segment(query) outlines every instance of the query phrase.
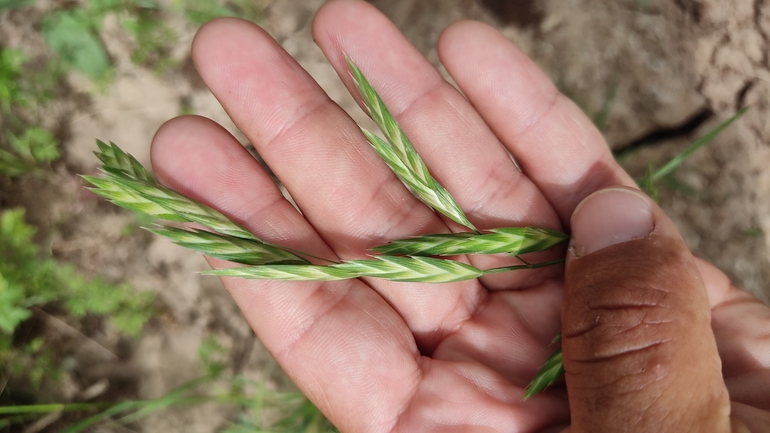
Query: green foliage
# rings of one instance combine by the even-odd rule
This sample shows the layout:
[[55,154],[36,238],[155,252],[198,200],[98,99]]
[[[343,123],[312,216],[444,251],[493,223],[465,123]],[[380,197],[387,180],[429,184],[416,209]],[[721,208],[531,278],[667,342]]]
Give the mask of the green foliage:
[[62,376],[62,372],[58,365],[58,361],[55,354],[50,350],[43,337],[38,337],[24,344],[14,346],[9,335],[0,333],[0,341],[6,341],[0,344],[0,363],[6,367],[6,373],[13,377],[24,377],[33,390],[39,390],[44,382],[58,382]]
[[198,350],[198,355],[206,376],[218,377],[226,370],[226,357],[227,353],[225,348],[219,340],[214,337],[207,337],[201,343]]
[[226,17],[238,17],[255,22],[261,21],[262,12],[255,1],[251,0],[232,0],[223,2],[216,0],[175,0],[173,4],[175,9],[181,12],[188,22],[194,26],[199,27],[208,22],[217,18]]
[[26,308],[24,302],[25,298],[23,288],[16,286],[12,286],[0,275],[0,331],[10,335],[19,324],[31,316],[31,312]]
[[100,279],[89,279],[82,276],[70,265],[60,263],[49,255],[42,253],[32,240],[36,230],[24,221],[24,209],[5,210],[0,216],[0,366],[4,366],[6,373],[26,378],[35,389],[45,380],[56,380],[59,373],[54,355],[48,349],[43,338],[36,338],[29,342],[14,346],[12,336],[19,325],[32,316],[31,308],[59,301],[75,318],[90,315],[105,316],[118,331],[131,336],[138,336],[144,324],[152,314],[153,295],[148,292],[137,293],[126,285],[111,285]]
[[0,0],[0,13],[7,10],[11,10],[32,4],[36,0]]
[[7,114],[14,107],[28,108],[33,105],[48,102],[54,97],[62,76],[62,71],[58,63],[53,61],[46,62],[44,70],[40,71],[27,69],[25,65],[29,59],[22,51],[17,50],[0,48],[0,109]]
[[208,22],[216,18],[232,16],[238,16],[239,14],[229,6],[221,3],[215,0],[177,0],[174,4],[183,14],[188,21],[195,26],[199,27]]
[[23,92],[19,84],[19,79],[22,72],[22,66],[27,59],[23,52],[16,50],[0,49],[0,104],[6,110],[10,109],[11,104],[18,103],[24,100]]
[[48,130],[35,126],[35,106],[49,101],[56,92],[61,77],[60,70],[55,62],[47,62],[44,66],[44,70],[31,70],[26,66],[28,57],[18,50],[0,49],[0,122],[2,126],[0,133],[0,176],[18,176],[30,173],[36,173],[42,166],[55,160],[59,157],[58,143],[53,134]]
[[[223,429],[221,433],[268,433],[277,432],[316,433],[336,432],[338,431],[315,405],[299,392],[279,392],[273,391],[260,384],[245,382],[251,385],[251,397],[245,404],[241,406],[242,410],[234,423]],[[275,421],[269,422],[265,415],[271,415]]]
[[104,79],[111,69],[108,56],[100,40],[96,34],[96,30],[93,19],[86,10],[74,9],[68,11],[60,10],[49,14],[44,20],[42,26],[42,32],[46,42],[52,50],[58,54],[66,64],[96,80]]
[[56,160],[60,155],[58,147],[58,143],[52,134],[48,131],[44,129],[36,127],[32,127],[25,130],[21,136],[17,137],[7,132],[7,138],[9,142],[11,150],[4,150],[0,147],[0,175],[11,176],[18,176],[32,172],[43,164]]
[[[152,313],[152,304],[154,296],[148,292],[137,293],[126,285],[115,285],[107,283],[100,279],[89,279],[82,276],[71,266],[59,262],[49,255],[42,254],[32,240],[36,230],[24,221],[24,209],[5,210],[0,216],[0,273],[10,287],[18,288],[13,291],[16,306],[30,307],[60,300],[70,313],[77,317],[89,315],[107,316],[115,328],[128,335],[137,336]],[[19,289],[23,296],[19,298]]]
[[136,6],[128,10],[127,16],[120,22],[124,29],[134,38],[135,48],[131,56],[132,61],[137,64],[151,67],[155,71],[160,73],[169,69],[176,65],[170,54],[171,47],[177,38],[176,32],[166,25],[162,12],[157,5],[146,2],[141,7]]

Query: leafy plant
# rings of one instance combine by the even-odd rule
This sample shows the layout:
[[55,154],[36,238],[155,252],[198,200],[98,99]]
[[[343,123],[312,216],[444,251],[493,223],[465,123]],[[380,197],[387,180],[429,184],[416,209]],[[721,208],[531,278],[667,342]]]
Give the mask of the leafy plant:
[[103,80],[112,68],[106,51],[96,33],[97,28],[92,17],[88,15],[86,10],[78,9],[71,10],[60,10],[47,15],[42,24],[42,33],[48,46],[63,59],[66,64],[95,80]]
[[22,65],[27,59],[23,52],[18,50],[0,49],[0,103],[5,110],[9,110],[11,105],[20,102],[24,100],[22,90],[19,85],[18,80],[22,72]]
[[173,0],[172,5],[172,9],[181,13],[187,21],[195,27],[199,27],[212,20],[224,17],[239,17],[254,22],[258,22],[262,20],[263,14],[263,1],[257,0]]
[[130,58],[136,64],[148,66],[159,74],[177,65],[171,54],[171,50],[178,37],[176,31],[167,24],[169,16],[183,16],[192,26],[198,27],[213,19],[228,16],[238,16],[255,21],[259,19],[261,11],[253,2],[245,0],[234,0],[224,3],[214,0],[175,0],[170,6],[155,0],[88,0],[85,7],[55,10],[47,15],[43,21],[42,32],[49,47],[62,58],[67,65],[85,74],[98,82],[103,82],[109,78],[112,67],[109,57],[98,35],[104,18],[108,13],[117,15],[124,30],[132,37],[135,45]]
[[152,67],[155,71],[160,73],[173,67],[176,63],[170,56],[171,45],[177,40],[176,32],[165,24],[160,6],[152,2],[139,3],[128,9],[124,15],[128,15],[121,22],[122,27],[132,36],[135,42],[135,47],[130,59],[136,64]]
[[61,77],[59,69],[55,62],[45,62],[41,71],[28,67],[28,58],[23,52],[16,50],[0,49],[0,122],[3,126],[0,130],[0,176],[19,176],[27,174],[41,174],[43,166],[59,158],[58,142],[50,131],[36,125],[38,116],[37,109],[40,105],[50,100],[56,92]]
[[11,150],[4,150],[0,147],[0,175],[9,176],[18,176],[32,172],[43,164],[51,162],[59,158],[58,143],[50,132],[44,129],[36,127],[32,127],[25,130],[21,136],[17,137],[8,132],[8,139]]
[[23,288],[16,286],[12,286],[0,275],[0,331],[10,335],[19,324],[31,316],[31,312],[26,308]]
[[35,229],[24,221],[24,208],[3,211],[0,215],[0,362],[8,374],[27,377],[36,389],[45,377],[55,378],[56,370],[51,355],[47,353],[44,340],[35,339],[20,346],[12,344],[12,336],[19,325],[32,316],[32,309],[56,302],[64,306],[69,313],[76,317],[89,315],[104,316],[119,332],[136,337],[153,312],[152,305],[155,296],[148,292],[137,293],[127,285],[117,285],[109,284],[100,279],[88,279],[81,275],[70,265],[61,263],[49,255],[43,254],[33,241]]

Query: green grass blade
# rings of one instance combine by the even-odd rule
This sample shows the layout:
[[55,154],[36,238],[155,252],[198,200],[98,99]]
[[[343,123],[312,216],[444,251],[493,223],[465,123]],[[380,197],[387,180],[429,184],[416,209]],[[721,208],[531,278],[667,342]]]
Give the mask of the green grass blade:
[[200,252],[209,256],[237,263],[252,265],[275,264],[310,264],[307,260],[283,249],[257,240],[244,239],[198,230],[187,230],[170,227],[146,228],[151,232],[168,238],[178,245]]
[[695,141],[683,151],[654,172],[650,177],[653,182],[658,180],[674,171],[687,157],[701,147],[709,142],[735,121],[745,114],[749,107],[744,107],[731,117]]
[[607,94],[600,110],[596,115],[594,119],[594,123],[597,129],[602,132],[605,130],[611,109],[614,104],[617,93],[618,85],[613,85]]
[[542,367],[530,383],[526,389],[523,399],[528,399],[553,384],[561,378],[564,374],[562,350],[558,349],[547,359]]
[[418,236],[394,241],[374,248],[373,250],[380,254],[401,255],[448,256],[462,254],[493,254],[504,253],[512,255],[518,255],[546,250],[569,239],[568,235],[558,231],[539,227],[512,227],[488,230],[491,233],[455,233]]
[[380,97],[357,66],[350,59],[346,59],[356,86],[371,117],[386,137],[385,141],[366,130],[362,131],[375,149],[399,178],[410,187],[416,196],[435,210],[443,214],[454,221],[476,231],[450,193],[436,181],[404,132],[389,111]]
[[111,418],[113,416],[127,411],[134,410],[136,406],[135,402],[131,401],[125,401],[117,404],[102,412],[84,419],[62,431],[59,433],[79,433],[94,425]]
[[[134,414],[141,411],[144,407],[155,407],[168,401],[180,402],[183,395],[199,385],[210,381],[210,377],[201,377],[192,380],[174,389],[164,396],[155,400],[133,401],[124,401],[116,404],[99,413],[82,420],[74,425],[60,432],[61,433],[78,433],[84,431],[91,426],[112,418],[112,417],[125,412],[133,411]],[[132,413],[126,416],[132,416]]]

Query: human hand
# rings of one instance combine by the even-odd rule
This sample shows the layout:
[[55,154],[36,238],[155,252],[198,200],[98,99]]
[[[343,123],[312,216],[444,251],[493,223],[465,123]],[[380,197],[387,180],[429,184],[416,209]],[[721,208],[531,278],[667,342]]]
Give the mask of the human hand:
[[[769,425],[770,309],[733,287],[720,272],[700,261],[696,266],[670,221],[649,201],[654,233],[576,258],[572,253],[590,251],[592,241],[604,239],[591,222],[608,221],[597,228],[622,227],[622,218],[606,220],[603,208],[626,209],[611,203],[639,196],[615,192],[594,195],[569,222],[580,201],[596,191],[610,187],[634,187],[632,179],[615,163],[601,136],[576,106],[562,96],[535,66],[494,29],[465,21],[451,26],[438,41],[440,58],[468,99],[451,87],[381,14],[363,1],[331,1],[320,10],[314,22],[314,37],[346,85],[355,94],[344,55],[357,63],[383,98],[437,178],[453,194],[477,228],[536,226],[572,230],[575,245],[570,251],[565,275],[557,267],[487,276],[480,280],[438,285],[387,282],[373,279],[299,283],[229,279],[223,281],[261,340],[295,382],[342,431],[559,431],[572,421],[571,431],[728,431],[728,388],[733,399],[733,414],[756,432]],[[354,123],[267,34],[250,23],[226,18],[203,27],[193,43],[193,56],[201,77],[292,195],[303,214],[286,201],[267,174],[227,131],[207,120],[187,115],[164,124],[153,142],[153,163],[158,180],[184,194],[217,208],[265,240],[328,258],[363,258],[368,248],[402,237],[457,229],[415,199],[376,155]],[[522,402],[523,390],[553,348],[548,344],[563,326],[568,395],[556,389]],[[465,258],[482,269],[513,264],[516,259],[474,256]],[[597,316],[601,325],[579,334]],[[508,159],[506,148],[515,156],[522,172]],[[640,375],[640,366],[663,366]],[[228,266],[224,261],[210,260],[214,267]],[[617,341],[618,329],[630,338]]]

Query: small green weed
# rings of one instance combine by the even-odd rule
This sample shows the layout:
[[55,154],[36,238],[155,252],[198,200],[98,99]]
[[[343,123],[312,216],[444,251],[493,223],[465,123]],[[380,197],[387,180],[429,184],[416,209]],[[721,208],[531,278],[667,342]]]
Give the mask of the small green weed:
[[18,50],[0,49],[0,106],[7,112],[13,104],[22,103],[25,101],[24,93],[19,84],[19,79],[22,72],[22,66],[27,59],[23,52]]
[[0,133],[0,176],[19,176],[30,173],[40,174],[42,168],[59,158],[58,142],[50,131],[37,126],[38,120],[37,107],[51,100],[56,93],[61,76],[59,68],[53,63],[46,63],[42,71],[30,70],[27,66],[28,60],[25,54],[17,50],[0,49],[0,122],[2,126]]
[[62,304],[70,314],[80,318],[90,315],[105,317],[114,328],[129,336],[138,336],[144,324],[153,313],[154,294],[147,292],[137,293],[127,285],[114,285],[97,278],[93,279],[85,278],[70,265],[61,263],[38,248],[32,240],[36,229],[24,222],[24,209],[4,210],[0,215],[0,357],[3,376],[27,377],[36,389],[44,379],[55,379],[57,370],[42,358],[53,358],[47,351],[45,341],[36,337],[20,346],[13,343],[13,335],[18,326],[32,316],[32,310],[54,303]]
[[32,127],[25,130],[21,136],[17,137],[8,132],[7,137],[10,146],[9,150],[0,149],[0,175],[7,176],[18,176],[34,172],[39,174],[38,169],[45,164],[55,161],[60,156],[58,147],[58,143],[50,132],[44,129],[36,127]]
[[111,14],[117,15],[123,28],[134,40],[134,48],[130,58],[134,63],[148,67],[158,73],[162,73],[176,66],[176,62],[171,55],[171,50],[178,38],[177,32],[168,23],[170,17],[182,16],[192,27],[196,28],[213,19],[228,16],[237,16],[254,21],[261,19],[261,10],[253,2],[245,0],[235,0],[225,3],[214,0],[175,0],[169,7],[155,0],[89,0],[85,7],[55,10],[47,15],[42,24],[42,32],[49,47],[62,58],[65,64],[101,83],[105,83],[111,75],[112,67],[109,57],[99,36],[101,25],[106,15]]
[[88,10],[78,9],[71,10],[58,10],[46,16],[42,24],[42,33],[48,46],[68,65],[95,80],[102,80],[106,78],[111,69],[110,61],[105,49],[97,35],[97,24],[92,16],[88,14]]

